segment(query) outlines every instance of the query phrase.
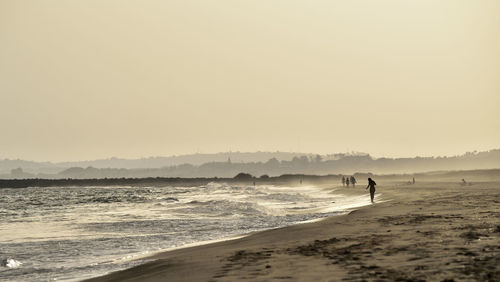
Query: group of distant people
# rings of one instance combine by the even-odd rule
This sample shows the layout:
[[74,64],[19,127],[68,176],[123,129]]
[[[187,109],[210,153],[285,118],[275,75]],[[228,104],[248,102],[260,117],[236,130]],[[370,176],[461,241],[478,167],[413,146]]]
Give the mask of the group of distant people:
[[[342,180],[342,185],[345,186],[349,187],[349,186],[351,183],[354,188],[357,182],[354,176],[350,176],[346,177],[347,176],[342,176],[341,182]],[[368,178],[368,184],[366,188],[365,189],[371,188],[370,189],[370,195],[371,201],[373,204],[374,200],[375,186],[377,185],[375,181],[370,178]]]
[[407,184],[410,185],[415,184],[416,183],[415,178],[414,176],[412,179],[413,180],[408,181]]
[[342,176],[342,185],[345,186],[349,187],[351,183],[354,188],[357,182],[353,175],[349,177]]

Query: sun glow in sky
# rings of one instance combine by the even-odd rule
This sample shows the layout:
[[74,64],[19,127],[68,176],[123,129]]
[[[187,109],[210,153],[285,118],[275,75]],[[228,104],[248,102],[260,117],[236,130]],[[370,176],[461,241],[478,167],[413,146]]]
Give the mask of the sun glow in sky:
[[240,1],[236,0],[128,1],[110,0],[68,1],[64,0],[40,1],[2,0],[0,6],[0,158],[17,158],[54,161],[104,158],[113,156],[131,158],[147,156],[226,151],[295,151],[321,153],[361,151],[377,156],[453,155],[475,150],[500,148],[500,2],[495,0],[473,1],[458,0],[436,1],[409,0],[363,1]]

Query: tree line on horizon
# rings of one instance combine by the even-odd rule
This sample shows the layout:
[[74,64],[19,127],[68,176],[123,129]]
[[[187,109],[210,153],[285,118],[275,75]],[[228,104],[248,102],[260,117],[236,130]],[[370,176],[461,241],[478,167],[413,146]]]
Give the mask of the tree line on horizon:
[[139,168],[133,169],[119,168],[71,167],[55,173],[31,173],[24,171],[22,167],[13,169],[7,174],[1,174],[0,178],[7,179],[19,179],[38,178],[57,179],[70,178],[74,179],[97,178],[124,178],[163,177],[179,177],[183,178],[204,177],[233,177],[239,173],[247,173],[257,177],[264,175],[271,176],[277,176],[285,174],[312,174],[317,175],[340,174],[352,174],[356,172],[373,173],[412,173],[442,170],[462,170],[479,169],[500,168],[500,149],[483,152],[471,152],[460,156],[448,157],[385,158],[374,158],[367,154],[342,154],[335,157],[326,159],[320,155],[305,155],[295,156],[289,160],[279,160],[273,157],[266,161],[250,162],[235,162],[230,160],[209,162],[198,165],[188,164],[171,165],[159,168]]

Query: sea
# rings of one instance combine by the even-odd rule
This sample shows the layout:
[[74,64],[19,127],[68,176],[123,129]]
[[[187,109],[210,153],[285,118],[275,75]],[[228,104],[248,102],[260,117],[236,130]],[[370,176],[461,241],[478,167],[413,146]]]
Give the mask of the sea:
[[6,188],[0,189],[0,281],[76,281],[131,267],[148,261],[148,256],[161,251],[218,240],[225,240],[257,231],[282,227],[341,214],[370,203],[368,195],[359,196],[342,194],[342,189],[311,186],[238,185],[221,183],[210,183],[202,186],[186,187],[167,186],[163,187],[131,187],[123,186],[101,187],[60,187]]

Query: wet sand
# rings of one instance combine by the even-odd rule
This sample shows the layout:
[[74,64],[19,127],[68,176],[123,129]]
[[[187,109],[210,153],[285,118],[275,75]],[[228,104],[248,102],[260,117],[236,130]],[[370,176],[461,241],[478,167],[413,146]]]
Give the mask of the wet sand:
[[[468,186],[462,186],[456,183],[443,183],[436,182],[411,185],[381,184],[377,188],[385,202],[367,206],[342,216],[331,217],[321,221],[260,232],[238,239],[176,250],[155,255],[154,261],[132,268],[88,280],[96,281],[334,281],[345,280],[362,281],[500,281],[500,182],[478,183]],[[362,186],[350,189],[348,193],[364,193],[369,200],[369,193]]]

